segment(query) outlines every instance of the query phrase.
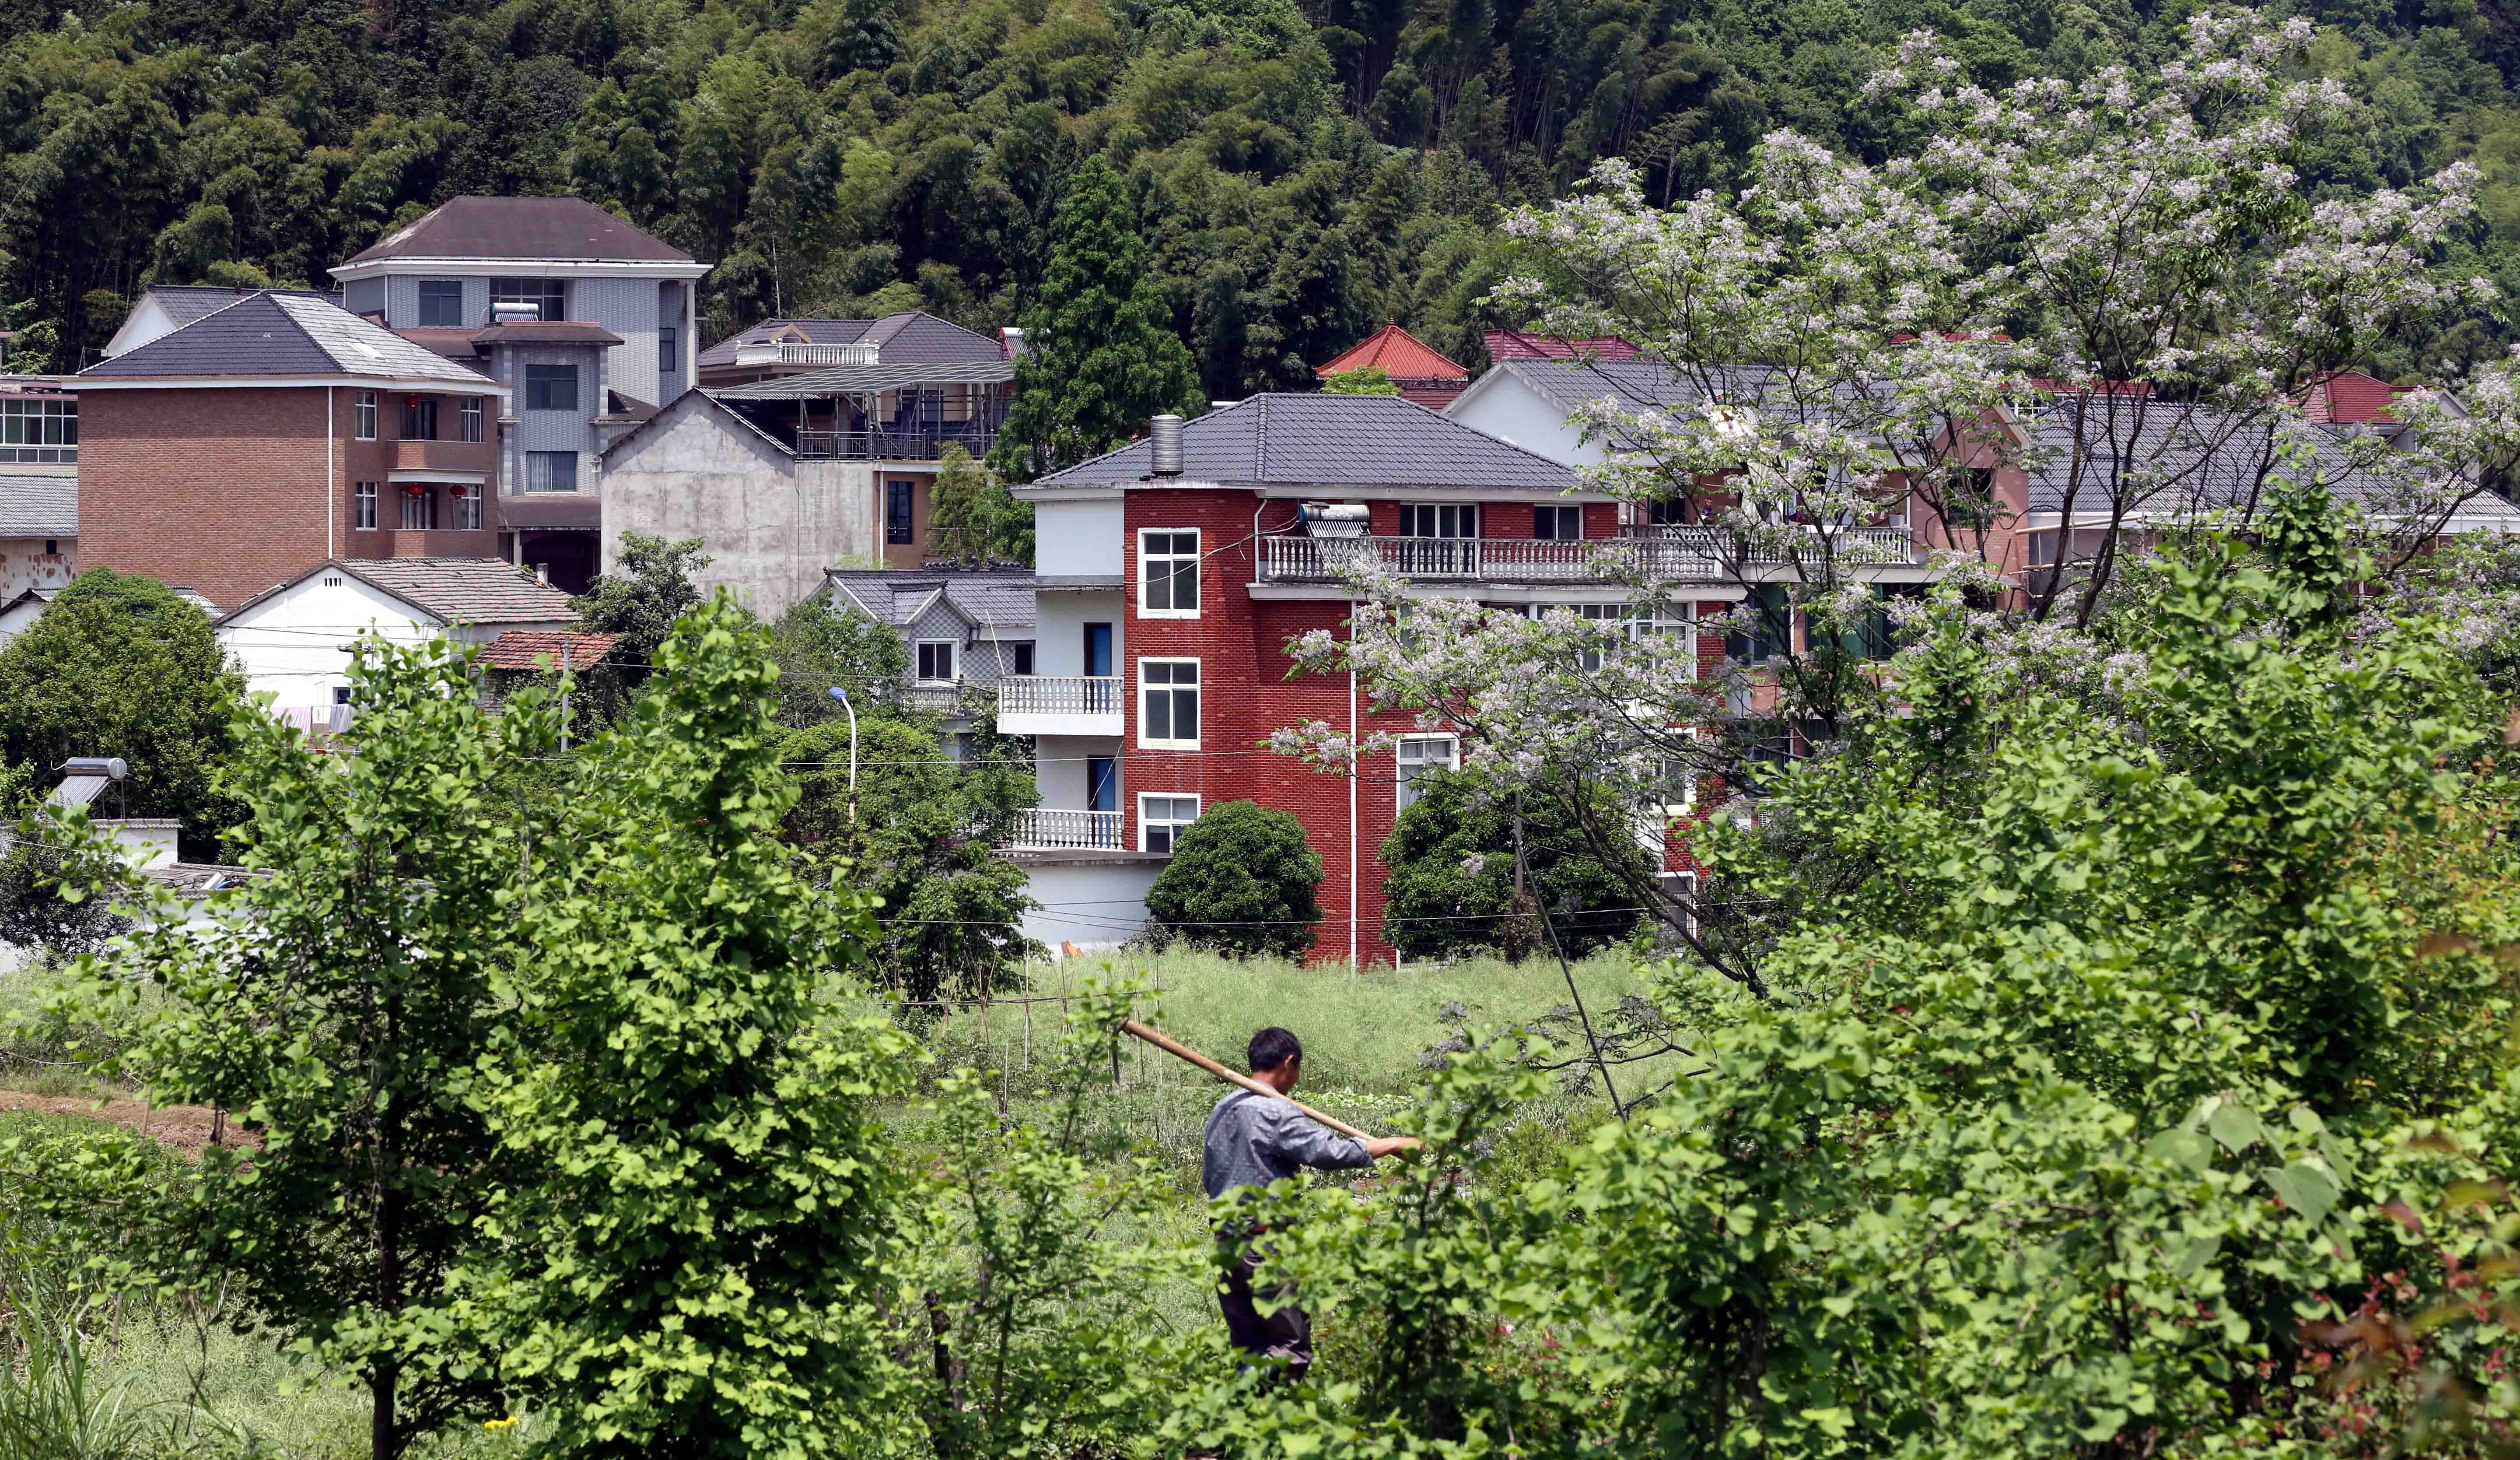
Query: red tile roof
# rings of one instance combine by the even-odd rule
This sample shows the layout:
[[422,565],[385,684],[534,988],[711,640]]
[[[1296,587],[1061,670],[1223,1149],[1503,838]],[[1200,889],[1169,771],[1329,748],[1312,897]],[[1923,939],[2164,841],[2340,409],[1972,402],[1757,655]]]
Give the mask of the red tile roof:
[[2390,408],[2395,397],[2408,388],[2394,386],[2361,371],[2346,370],[2333,373],[2309,387],[2303,400],[2304,414],[2312,421],[2344,424],[2386,423],[2396,420]]
[[531,630],[513,630],[501,635],[482,655],[480,662],[488,668],[527,671],[559,667],[562,662],[562,646],[566,645],[568,663],[572,669],[587,668],[601,662],[618,641],[621,635]]
[[1381,368],[1393,381],[1468,381],[1468,369],[1438,353],[1395,323],[1390,323],[1356,345],[1316,369],[1317,376],[1326,379],[1335,373],[1366,368]]
[[1573,340],[1533,335],[1511,330],[1489,330],[1484,333],[1484,342],[1492,360],[1520,359],[1565,359],[1581,355],[1612,360],[1636,358],[1641,352],[1634,344],[1615,337]]

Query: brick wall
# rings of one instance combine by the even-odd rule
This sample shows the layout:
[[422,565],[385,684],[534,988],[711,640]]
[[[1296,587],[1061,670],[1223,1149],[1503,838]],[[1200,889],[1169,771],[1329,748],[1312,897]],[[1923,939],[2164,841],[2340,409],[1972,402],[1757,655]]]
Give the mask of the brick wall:
[[[497,556],[495,531],[453,532],[454,511],[439,485],[439,531],[400,533],[397,489],[390,481],[401,395],[380,391],[380,440],[356,440],[354,389],[333,387],[333,495],[327,503],[326,387],[86,391],[82,398],[80,564],[191,587],[225,609],[321,563],[330,551],[343,559],[411,556]],[[377,529],[355,530],[355,485],[362,480],[380,483]],[[452,436],[458,396],[442,400],[442,433]],[[486,469],[492,445],[475,446]]]
[[[337,477],[340,500],[326,502],[325,389],[313,388],[93,390],[81,395],[81,563],[193,588],[226,609],[319,563],[325,556],[329,510],[338,547],[346,525],[347,478]],[[345,437],[350,431],[348,391],[339,391],[335,425]]]

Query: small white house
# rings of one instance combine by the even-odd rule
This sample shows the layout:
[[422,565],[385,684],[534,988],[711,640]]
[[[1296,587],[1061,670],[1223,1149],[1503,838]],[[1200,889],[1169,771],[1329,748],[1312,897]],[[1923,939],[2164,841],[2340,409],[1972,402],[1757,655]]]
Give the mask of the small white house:
[[568,597],[514,566],[492,559],[411,558],[331,561],[264,591],[216,620],[217,638],[247,679],[248,694],[269,694],[273,713],[310,730],[339,728],[342,706],[349,705],[348,649],[365,633],[403,645],[419,645],[443,634],[461,643],[487,645],[511,630],[558,631],[570,627],[575,617]]

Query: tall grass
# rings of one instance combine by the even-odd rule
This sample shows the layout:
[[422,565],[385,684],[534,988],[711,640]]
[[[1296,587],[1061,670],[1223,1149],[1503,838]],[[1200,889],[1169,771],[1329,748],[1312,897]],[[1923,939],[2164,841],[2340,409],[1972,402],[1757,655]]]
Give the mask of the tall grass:
[[[1178,948],[1158,953],[1138,950],[1031,968],[1031,997],[1055,996],[1088,977],[1141,977],[1160,991],[1143,1003],[1141,1017],[1201,1052],[1238,1069],[1251,1034],[1272,1025],[1292,1029],[1304,1043],[1306,1087],[1328,1099],[1349,1094],[1373,1104],[1411,1089],[1420,1071],[1420,1055],[1449,1033],[1448,1016],[1478,1024],[1527,1023],[1570,1002],[1564,976],[1553,958],[1513,962],[1492,957],[1352,972],[1344,966],[1305,966],[1279,959],[1243,959]],[[957,1010],[934,1025],[928,1040],[941,1061],[1023,1070],[1024,1013],[1020,1006],[1000,1003],[985,1010]],[[1574,965],[1575,982],[1596,1014],[1647,987],[1647,968],[1625,950],[1611,948]],[[1122,1072],[1123,1082],[1208,1087],[1205,1075],[1133,1048]],[[1058,1005],[1032,1007],[1033,1040],[1037,1052],[1057,1037]],[[1671,1072],[1647,1061],[1632,1068],[1638,1090]]]

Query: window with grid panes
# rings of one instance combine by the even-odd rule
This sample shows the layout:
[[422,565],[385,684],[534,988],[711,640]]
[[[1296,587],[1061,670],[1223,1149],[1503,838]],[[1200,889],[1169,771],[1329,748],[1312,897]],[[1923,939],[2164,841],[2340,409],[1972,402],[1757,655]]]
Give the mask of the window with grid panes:
[[1199,797],[1191,796],[1147,794],[1140,797],[1140,811],[1142,850],[1152,853],[1169,853],[1175,850],[1181,832],[1196,819],[1199,809]]
[[1141,660],[1142,706],[1139,737],[1142,745],[1195,748],[1199,738],[1199,662],[1195,660]]
[[1416,783],[1427,774],[1457,769],[1459,761],[1458,739],[1452,735],[1401,736],[1396,745],[1397,808],[1404,811],[1418,800],[1421,793]]
[[1142,615],[1164,616],[1195,616],[1198,610],[1199,532],[1195,529],[1142,529],[1139,535]]

